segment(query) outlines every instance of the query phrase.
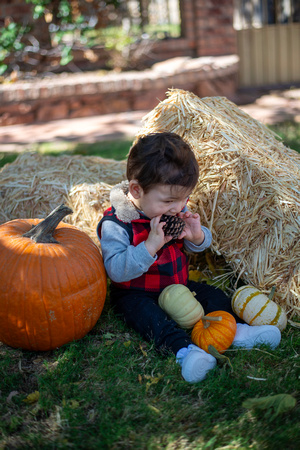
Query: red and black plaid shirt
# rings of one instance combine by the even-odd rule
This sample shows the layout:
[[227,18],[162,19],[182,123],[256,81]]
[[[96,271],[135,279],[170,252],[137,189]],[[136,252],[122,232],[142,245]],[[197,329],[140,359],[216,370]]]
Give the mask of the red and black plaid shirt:
[[[161,248],[157,253],[157,260],[152,264],[147,272],[140,276],[127,282],[117,283],[113,284],[122,289],[128,289],[132,288],[140,290],[155,292],[160,292],[167,286],[173,284],[182,284],[186,285],[188,278],[188,257],[183,251],[183,239],[172,240]],[[101,229],[101,225],[104,220],[112,220],[117,223],[125,229],[129,236],[130,243],[135,246],[147,239],[150,232],[150,218],[142,217],[129,223],[122,222],[116,216],[114,208],[112,207],[104,211],[104,215],[98,226],[98,234],[100,235]]]

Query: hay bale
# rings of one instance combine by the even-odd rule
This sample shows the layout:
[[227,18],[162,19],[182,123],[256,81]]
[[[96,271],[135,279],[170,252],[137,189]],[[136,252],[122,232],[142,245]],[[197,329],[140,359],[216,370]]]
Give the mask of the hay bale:
[[99,220],[103,217],[103,211],[110,206],[110,191],[113,186],[102,182],[101,183],[89,184],[85,183],[76,185],[71,189],[68,196],[67,205],[71,207],[74,212],[73,214],[69,216],[69,223],[78,227],[89,235],[97,245],[99,242],[96,231]]
[[146,135],[151,132],[172,131],[182,136],[191,146],[199,163],[200,173],[199,181],[190,200],[191,209],[200,213],[202,223],[212,231],[213,238],[212,249],[218,254],[222,255],[232,268],[235,276],[267,293],[276,285],[275,301],[283,306],[290,316],[300,311],[300,205],[299,190],[300,168],[300,154],[284,146],[268,128],[239,109],[236,105],[225,98],[217,97],[199,99],[196,95],[186,91],[173,89],[167,93],[167,99],[161,102],[144,119],[144,124],[137,137]]
[[0,224],[18,218],[45,218],[58,204],[65,203],[73,209],[74,214],[66,217],[64,221],[77,226],[84,231],[98,244],[98,240],[95,233],[97,222],[101,219],[103,211],[109,205],[109,193],[111,186],[125,179],[126,162],[96,157],[70,156],[44,156],[33,153],[23,153],[14,162],[3,167],[1,171],[0,186]]

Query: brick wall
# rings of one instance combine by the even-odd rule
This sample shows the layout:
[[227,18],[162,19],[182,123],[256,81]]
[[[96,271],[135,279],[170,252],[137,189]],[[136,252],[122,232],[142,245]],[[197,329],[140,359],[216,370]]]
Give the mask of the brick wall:
[[220,55],[232,54],[237,53],[237,47],[236,32],[233,27],[233,14],[234,10],[233,5],[233,0],[198,0],[194,2],[195,10],[195,17],[196,27],[195,31],[196,47],[197,56]]
[[181,12],[182,28],[187,44],[187,48],[194,50],[195,56],[214,56],[234,54],[237,53],[237,47],[236,32],[233,27],[234,0],[181,0]]
[[[200,96],[220,96],[232,97],[236,91],[238,66],[235,30],[232,25],[233,19],[233,0],[180,0],[183,37],[178,39],[168,39],[153,44],[149,53],[144,55],[149,65],[158,62],[155,67],[141,72],[133,71],[101,77],[87,74],[81,75],[57,76],[53,78],[38,79],[30,82],[17,82],[12,85],[0,85],[0,126],[85,116],[142,109],[152,109],[159,101],[165,99],[165,92],[172,87],[191,91]],[[23,0],[2,1],[0,7],[0,27],[5,17],[11,17],[17,21],[27,17],[31,7]],[[85,60],[80,61],[80,53],[75,61],[77,66],[90,70],[100,68],[97,64],[87,68]],[[39,62],[45,69],[47,61],[43,60]],[[101,54],[97,62],[101,65]],[[45,38],[40,22],[40,30]],[[159,63],[165,59],[167,63]],[[221,55],[232,55],[227,57]]]
[[183,89],[193,92],[200,97],[211,96],[225,96],[229,98],[234,96],[237,86],[238,59],[236,55],[231,56],[191,58],[187,57],[180,57],[155,64],[151,69],[139,72],[134,71],[121,73],[114,73],[103,76],[93,72],[83,74],[59,75],[55,77],[25,82],[17,82],[7,85],[0,85],[0,126],[47,121],[58,119],[81,117],[118,112],[141,110],[150,110],[156,106],[159,101],[164,100],[166,91],[171,88]]
[[2,0],[0,6],[0,24],[3,23],[4,18],[12,18],[14,21],[19,22],[26,21],[30,20],[31,14],[32,5],[27,4],[25,0]]

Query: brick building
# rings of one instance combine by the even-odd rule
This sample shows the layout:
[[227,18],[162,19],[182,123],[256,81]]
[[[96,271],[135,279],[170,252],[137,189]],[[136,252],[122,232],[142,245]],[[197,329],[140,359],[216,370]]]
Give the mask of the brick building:
[[[226,55],[236,55],[237,48],[235,31],[232,24],[233,10],[233,0],[183,0],[179,2],[181,19],[181,37],[174,39],[165,39],[154,43],[151,47],[151,64],[158,63],[144,72],[131,71],[100,79],[96,76],[85,77],[81,75],[69,77],[65,79],[58,76],[56,80],[37,80],[25,83],[17,82],[12,85],[0,86],[0,124],[5,125],[30,122],[124,111],[153,108],[159,100],[165,99],[165,92],[172,87],[190,90],[201,96],[214,95],[225,95],[229,97],[236,91],[236,77],[238,66],[236,57],[226,58]],[[0,6],[0,20],[6,20],[10,17],[15,21],[29,21],[31,5],[21,0],[12,0]],[[47,32],[44,21],[40,20],[35,25],[35,31],[47,41]],[[94,64],[94,68],[101,68],[101,59],[98,58],[98,64]]]
[[[237,29],[234,25],[234,14],[241,11],[243,2],[236,0],[179,0],[181,23],[181,37],[164,39],[151,43],[151,51],[143,53],[147,69],[143,71],[133,70],[118,74],[114,73],[101,77],[98,73],[78,74],[42,79],[37,78],[22,82],[17,81],[13,84],[0,85],[0,125],[31,122],[142,109],[149,110],[156,106],[159,100],[163,100],[168,89],[173,87],[192,91],[200,97],[211,96],[225,96],[233,100],[238,86],[257,86],[280,83],[299,82],[300,60],[293,55],[299,55],[300,23],[279,23],[269,24],[258,29],[253,20],[248,23],[246,29]],[[0,25],[11,18],[15,21],[30,21],[32,5],[20,0],[1,1],[0,10]],[[90,68],[79,52],[75,53],[74,63],[80,69],[82,61],[84,70],[92,70],[102,68],[106,61],[105,52],[101,47],[96,57]],[[50,36],[44,20],[40,20],[35,23],[35,33],[43,38],[45,47]],[[51,72],[51,61],[41,53],[39,64],[43,67],[49,66]],[[254,9],[255,0],[248,0],[248,4]],[[262,4],[267,4],[267,0],[262,0]]]

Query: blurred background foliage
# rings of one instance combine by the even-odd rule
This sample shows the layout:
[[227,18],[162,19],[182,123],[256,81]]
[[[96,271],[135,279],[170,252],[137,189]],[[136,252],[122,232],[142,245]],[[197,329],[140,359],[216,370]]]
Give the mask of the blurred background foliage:
[[29,7],[29,15],[24,15],[21,20],[16,21],[10,16],[5,17],[0,24],[0,75],[4,75],[26,71],[40,72],[47,62],[51,72],[61,72],[67,69],[77,71],[78,67],[74,64],[76,53],[81,52],[87,63],[96,63],[100,58],[104,58],[104,67],[109,70],[113,68],[121,70],[132,69],[143,70],[145,67],[138,56],[150,50],[151,42],[161,39],[180,36],[179,0],[167,0],[158,6],[163,8],[155,11],[153,0],[105,0],[25,0]]

